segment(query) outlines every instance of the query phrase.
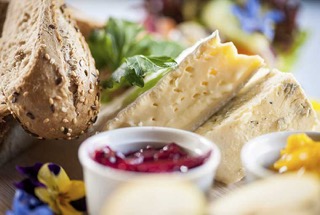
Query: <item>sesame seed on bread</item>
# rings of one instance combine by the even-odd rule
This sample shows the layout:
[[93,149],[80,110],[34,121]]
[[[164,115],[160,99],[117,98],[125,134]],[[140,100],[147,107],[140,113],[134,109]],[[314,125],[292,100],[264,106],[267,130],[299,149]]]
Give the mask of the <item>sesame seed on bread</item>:
[[11,0],[8,9],[7,18],[4,25],[2,39],[2,46],[0,54],[0,78],[1,82],[0,89],[4,95],[7,107],[13,115],[27,131],[39,137],[51,139],[69,139],[77,137],[83,133],[95,122],[99,109],[99,98],[98,73],[87,44],[75,24],[62,0]]

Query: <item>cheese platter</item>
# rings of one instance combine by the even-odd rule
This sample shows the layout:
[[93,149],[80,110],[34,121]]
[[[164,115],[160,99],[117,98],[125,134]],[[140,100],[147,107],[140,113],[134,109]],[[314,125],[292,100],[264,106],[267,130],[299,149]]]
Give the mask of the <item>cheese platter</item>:
[[[282,72],[272,67],[284,65],[280,57],[271,62],[266,53],[246,54],[236,38],[229,38],[234,44],[227,40],[228,30],[211,31],[195,41],[180,44],[167,39],[184,28],[170,26],[171,36],[163,39],[163,35],[170,34],[157,26],[163,19],[155,20],[158,35],[147,33],[135,23],[111,17],[105,27],[103,22],[109,14],[123,14],[123,8],[130,6],[125,16],[138,21],[145,20],[145,29],[151,26],[148,8],[141,14],[142,1],[111,3],[114,10],[100,13],[102,7],[108,8],[109,2],[98,2],[89,7],[87,1],[47,1],[43,4],[36,0],[31,3],[12,1],[9,7],[5,0],[0,0],[0,10],[23,11],[25,17],[15,29],[9,27],[18,19],[14,12],[7,16],[1,41],[0,57],[2,84],[0,98],[0,213],[16,214],[12,202],[30,195],[18,191],[27,189],[23,181],[31,175],[24,167],[36,168],[39,162],[37,184],[31,193],[50,214],[81,214],[84,209],[71,203],[82,200],[84,190],[79,183],[74,195],[82,196],[69,201],[65,209],[60,203],[47,201],[45,195],[50,186],[45,176],[52,173],[54,177],[70,177],[70,185],[83,179],[88,193],[94,192],[88,181],[89,175],[81,159],[79,148],[82,143],[98,136],[128,127],[145,128],[152,125],[150,143],[159,142],[155,137],[157,127],[181,129],[191,134],[210,141],[217,146],[212,153],[220,162],[211,188],[205,190],[206,196],[191,184],[179,181],[175,186],[168,173],[163,179],[129,181],[106,201],[100,198],[99,210],[94,209],[92,195],[86,196],[90,214],[127,214],[130,210],[139,214],[149,213],[152,207],[138,208],[139,202],[133,201],[128,193],[149,196],[143,186],[165,186],[159,190],[159,201],[165,202],[165,196],[173,194],[166,186],[171,183],[177,188],[174,193],[178,199],[193,194],[195,199],[183,199],[193,202],[192,214],[220,214],[242,195],[255,198],[252,190],[266,190],[278,183],[289,184],[282,186],[284,192],[290,189],[290,184],[299,183],[295,176],[288,174],[287,179],[280,177],[260,182],[249,182],[245,177],[246,166],[240,152],[245,144],[256,137],[264,134],[282,131],[313,131],[316,136],[320,129],[318,101],[320,97],[316,70],[314,49],[320,45],[317,41],[320,31],[315,21],[312,26],[307,20],[319,16],[316,12],[320,5],[316,2],[302,2],[298,20],[301,29],[308,29],[308,36],[301,47],[290,72]],[[120,147],[118,152],[111,150],[121,162],[115,168],[134,172],[151,168],[153,163],[138,163],[139,157],[130,158],[132,152]],[[309,201],[314,207],[309,207],[308,214],[318,214],[320,203],[309,200],[320,195],[315,178],[309,174],[301,179],[314,186],[298,188],[302,198],[295,201]],[[178,172],[188,171],[192,173],[196,167],[187,167],[198,157],[183,157],[185,152],[179,152],[182,160],[188,163],[179,166]],[[157,165],[156,169],[165,172],[171,164],[159,158],[157,152],[152,152]],[[290,203],[284,201],[281,206],[271,204],[261,212],[280,211]],[[258,209],[243,209],[248,203],[244,202],[237,210],[245,215]],[[162,154],[170,145],[154,149],[149,145],[141,151],[159,150]],[[125,197],[132,203],[120,207],[116,202]],[[303,172],[313,172],[311,160],[303,168]],[[182,144],[180,138],[172,138],[162,142]],[[35,31],[26,30],[29,20],[37,27]],[[87,19],[75,8],[79,8],[87,14],[96,14]],[[177,205],[168,214],[177,214],[181,208]],[[203,8],[211,8],[213,3],[220,0],[212,0]],[[303,210],[303,205],[297,205],[293,212]],[[100,168],[104,160],[95,162],[88,159]],[[31,17],[26,8],[37,11]],[[91,158],[97,156],[98,151],[90,151]],[[268,164],[270,168],[279,156],[279,154]],[[19,63],[12,64],[7,60],[11,57]],[[25,30],[28,40],[18,33]],[[44,19],[39,23],[31,21],[39,18]],[[123,129],[123,137],[131,134]],[[308,189],[313,190],[312,195],[306,195]],[[225,195],[237,190],[233,196]],[[169,26],[166,19],[164,30]],[[147,205],[155,203],[148,199]],[[129,161],[125,160],[124,156],[130,156]],[[175,151],[172,155],[177,163]],[[259,1],[247,0],[253,4]],[[18,51],[12,48],[16,43]],[[202,165],[210,160],[206,158]],[[272,168],[272,175],[277,175]]]

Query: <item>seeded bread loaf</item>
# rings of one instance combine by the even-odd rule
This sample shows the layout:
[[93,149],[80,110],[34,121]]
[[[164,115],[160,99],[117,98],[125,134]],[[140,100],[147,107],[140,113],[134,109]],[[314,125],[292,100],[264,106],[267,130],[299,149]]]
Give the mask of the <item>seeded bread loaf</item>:
[[9,5],[7,18],[3,28],[2,49],[0,56],[1,65],[0,76],[0,89],[4,94],[8,108],[16,119],[20,122],[25,129],[37,136],[50,139],[57,138],[63,138],[70,139],[83,133],[89,126],[95,122],[99,108],[98,72],[95,68],[94,62],[84,38],[70,17],[68,10],[62,0],[12,0]]

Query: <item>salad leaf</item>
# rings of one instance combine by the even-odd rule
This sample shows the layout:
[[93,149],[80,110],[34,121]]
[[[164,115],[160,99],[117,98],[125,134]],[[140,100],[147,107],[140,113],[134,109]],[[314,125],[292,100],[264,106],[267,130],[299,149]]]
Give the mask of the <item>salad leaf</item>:
[[147,33],[142,25],[132,22],[119,19],[110,18],[104,28],[93,31],[89,38],[89,46],[92,54],[96,62],[97,69],[106,69],[111,72],[115,71],[119,67],[121,66],[125,58],[131,57],[136,55],[157,56],[168,56],[174,58],[180,54],[184,48],[176,42],[156,39]]
[[149,74],[158,72],[160,70],[167,69],[173,69],[178,64],[172,58],[168,57],[149,57],[141,55],[138,55],[125,59],[125,63],[111,75],[111,78],[104,82],[103,85],[104,88],[112,88],[116,85],[118,86],[124,84],[122,83],[127,83],[133,86],[144,87],[144,78]]
[[147,88],[142,87],[145,85],[145,77],[163,70],[169,70],[175,67],[176,63],[172,58],[177,57],[183,50],[185,48],[178,43],[157,38],[148,33],[140,24],[118,19],[110,18],[104,28],[95,30],[90,36],[88,43],[92,54],[95,60],[97,68],[99,69],[102,75],[102,85],[104,89],[102,92],[102,102],[109,102],[114,98],[126,91],[132,86],[140,87],[142,91]]
[[168,56],[174,58],[176,58],[185,48],[180,44],[174,41],[160,40],[156,40],[158,41],[153,41],[150,45],[150,51],[152,56]]
[[122,63],[124,58],[133,56],[139,54],[145,55],[149,55],[150,53],[149,47],[150,43],[149,37],[145,34],[142,34],[144,30],[142,26],[136,23],[118,19],[110,18],[106,25],[104,29],[98,29],[94,31],[91,35],[89,39],[89,46],[93,56],[96,62],[98,69],[106,68],[107,70],[112,71],[116,70]]
[[140,88],[141,87],[135,87],[131,92],[125,99],[123,102],[123,106],[125,106],[131,103],[139,96],[156,85],[161,78],[171,70],[164,70],[164,71],[158,74],[157,75],[157,76],[147,81],[145,81],[145,83],[144,87]]

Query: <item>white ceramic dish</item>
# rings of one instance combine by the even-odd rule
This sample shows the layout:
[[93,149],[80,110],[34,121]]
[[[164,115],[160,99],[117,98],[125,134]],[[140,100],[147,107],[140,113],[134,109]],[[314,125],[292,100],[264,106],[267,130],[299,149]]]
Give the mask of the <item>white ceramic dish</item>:
[[[177,129],[158,127],[132,127],[118,129],[101,133],[90,138],[83,142],[79,150],[79,156],[80,162],[83,168],[84,177],[86,188],[88,210],[90,214],[99,214],[102,205],[113,190],[122,183],[137,177],[153,174],[168,175],[179,178],[179,180],[188,180],[192,182],[205,192],[211,188],[216,170],[220,161],[220,152],[217,146],[210,141],[194,133]],[[176,172],[172,173],[142,173],[132,172],[115,169],[101,165],[92,159],[94,151],[108,145],[114,150],[126,153],[140,149],[148,143],[171,143],[174,142],[191,152],[200,155],[212,150],[212,154],[205,163],[198,167],[191,169],[185,173]]]
[[242,150],[241,155],[242,162],[246,172],[246,180],[251,181],[271,176],[277,173],[268,168],[279,158],[280,154],[280,150],[286,146],[288,136],[298,133],[306,133],[308,136],[317,141],[320,141],[320,132],[315,132],[293,131],[286,132],[275,132],[260,136],[251,140],[246,144],[244,146]]

